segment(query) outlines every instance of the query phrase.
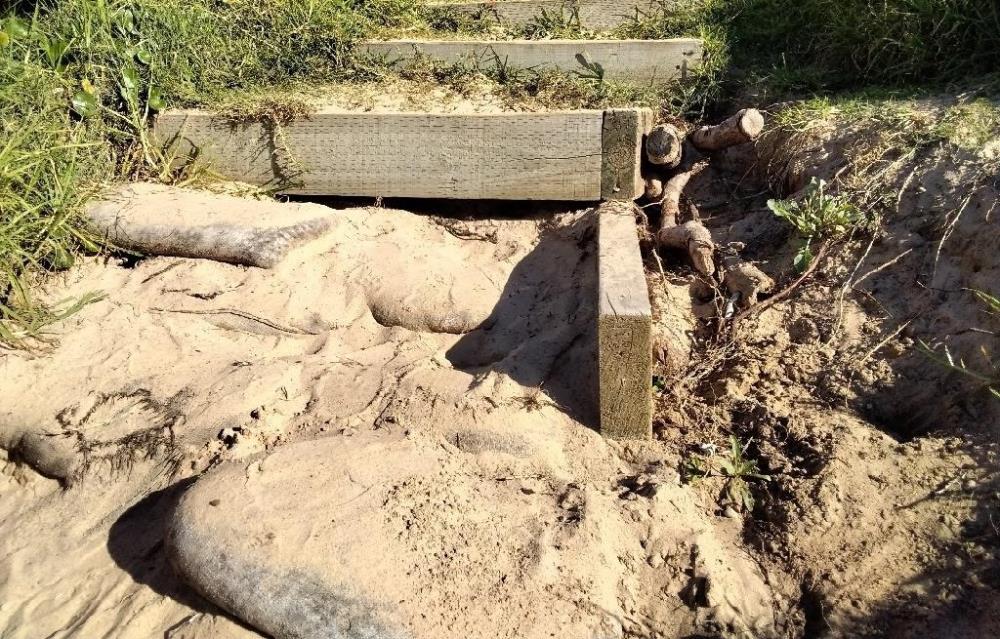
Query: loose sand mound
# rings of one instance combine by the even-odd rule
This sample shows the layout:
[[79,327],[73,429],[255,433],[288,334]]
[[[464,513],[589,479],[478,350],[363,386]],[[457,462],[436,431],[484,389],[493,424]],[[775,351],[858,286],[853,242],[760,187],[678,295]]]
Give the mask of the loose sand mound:
[[769,596],[757,571],[742,556],[726,554],[706,532],[702,517],[677,486],[657,488],[654,496],[626,510],[607,480],[615,474],[607,448],[598,440],[589,441],[589,450],[574,449],[578,470],[539,450],[523,458],[486,446],[478,453],[465,452],[424,433],[409,432],[407,436],[369,434],[290,445],[253,463],[229,464],[201,480],[185,496],[175,516],[170,541],[175,563],[186,579],[211,599],[269,634],[284,637],[465,637],[470,638],[621,637],[630,614],[655,592],[650,586],[666,578],[669,590],[682,591],[688,579],[675,568],[658,572],[647,564],[647,556],[676,561],[694,552],[715,589],[728,592],[715,603],[734,623],[749,618],[765,634],[774,629]]
[[[269,571],[303,575],[322,592],[349,592],[379,604],[379,621],[420,637],[548,636],[565,626],[607,637],[656,629],[774,627],[770,596],[756,567],[724,536],[718,537],[663,457],[612,447],[593,431],[595,251],[592,213],[567,213],[542,219],[459,221],[374,208],[337,211],[327,235],[294,251],[271,271],[182,258],[148,258],[131,268],[94,261],[72,271],[49,292],[54,300],[100,289],[107,295],[58,327],[59,346],[43,356],[7,352],[0,361],[0,439],[8,457],[71,486],[67,491],[18,463],[7,463],[0,502],[0,624],[5,636],[227,637],[253,635],[193,592],[166,564],[163,535],[174,520],[179,561],[192,580],[212,600],[268,631],[284,629],[279,593],[307,586]],[[221,463],[222,467],[194,489],[176,517],[171,514],[190,477]],[[226,570],[197,571],[218,552],[232,558]],[[230,480],[264,464],[263,483]],[[317,205],[291,205],[306,217],[329,215]],[[350,476],[373,488],[357,496]],[[250,213],[252,203],[232,201]]]

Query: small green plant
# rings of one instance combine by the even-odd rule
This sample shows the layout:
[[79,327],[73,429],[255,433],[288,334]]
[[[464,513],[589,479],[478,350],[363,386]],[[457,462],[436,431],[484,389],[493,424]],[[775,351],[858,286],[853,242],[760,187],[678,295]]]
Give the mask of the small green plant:
[[[984,362],[979,368],[974,368],[961,357],[956,358],[949,349],[947,345],[936,347],[921,339],[917,347],[919,351],[936,363],[947,369],[954,371],[978,383],[994,396],[1000,399],[1000,358],[990,352],[985,344],[980,346],[980,354]],[[974,290],[973,292],[984,305],[987,313],[1000,316],[1000,298],[984,291]],[[993,333],[994,337],[1000,337],[1000,334]]]
[[736,436],[730,436],[730,447],[719,459],[713,447],[708,447],[705,454],[693,455],[686,460],[683,469],[685,477],[691,480],[712,477],[722,477],[726,479],[722,497],[730,503],[748,512],[753,510],[755,502],[750,485],[750,480],[765,481],[770,480],[770,476],[760,473],[757,461],[747,457],[746,453],[749,442],[744,444]]
[[551,11],[543,8],[541,13],[524,26],[520,35],[529,39],[542,39],[547,38],[570,39],[586,37],[588,33],[582,26],[578,8],[574,7],[569,9],[561,8]]
[[654,375],[652,378],[652,388],[656,394],[661,395],[666,392],[668,387],[667,383],[667,379],[661,375]]
[[576,59],[583,69],[582,71],[576,71],[577,75],[582,78],[595,81],[599,84],[604,83],[605,70],[601,64],[593,61],[587,52],[583,52],[576,55]]
[[863,216],[860,210],[848,201],[845,196],[831,196],[826,191],[827,184],[824,180],[813,177],[804,190],[803,196],[796,200],[768,200],[767,205],[775,215],[791,224],[803,240],[803,245],[795,256],[794,265],[799,272],[805,271],[814,259],[812,244],[817,241],[828,242],[843,236],[863,221]]

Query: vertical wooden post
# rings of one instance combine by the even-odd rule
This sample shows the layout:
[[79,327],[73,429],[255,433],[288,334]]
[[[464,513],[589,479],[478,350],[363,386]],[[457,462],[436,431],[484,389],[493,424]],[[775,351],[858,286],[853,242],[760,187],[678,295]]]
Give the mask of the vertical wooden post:
[[609,109],[604,112],[602,132],[602,156],[601,195],[604,200],[632,201],[640,197],[644,191],[644,184],[641,174],[641,163],[643,150],[644,136],[651,128],[653,116],[650,110],[646,109],[629,108],[627,109]]

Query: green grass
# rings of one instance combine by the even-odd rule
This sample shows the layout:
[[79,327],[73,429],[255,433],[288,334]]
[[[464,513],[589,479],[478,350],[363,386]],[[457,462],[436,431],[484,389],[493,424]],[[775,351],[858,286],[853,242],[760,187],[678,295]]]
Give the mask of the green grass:
[[416,4],[413,0],[43,0],[16,2],[0,15],[0,123],[4,132],[0,150],[0,343],[12,343],[12,335],[38,334],[40,318],[56,318],[59,313],[41,313],[30,295],[30,279],[40,272],[69,267],[77,253],[99,249],[80,224],[82,206],[109,180],[154,176],[168,178],[159,150],[149,143],[146,124],[151,113],[168,106],[202,104],[232,92],[256,90],[294,80],[334,81],[351,75],[350,46],[358,37],[412,19]]
[[868,85],[937,84],[991,72],[1000,68],[1000,3],[980,0],[665,0],[660,9],[639,17],[618,34],[633,37],[662,37],[687,34],[706,28],[716,30],[726,42],[744,80],[754,78],[780,90],[812,90],[854,88]]

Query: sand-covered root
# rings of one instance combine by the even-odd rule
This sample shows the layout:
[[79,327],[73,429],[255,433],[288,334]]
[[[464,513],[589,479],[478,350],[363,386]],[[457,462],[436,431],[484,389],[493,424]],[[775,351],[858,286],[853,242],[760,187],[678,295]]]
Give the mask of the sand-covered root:
[[[351,621],[351,628],[439,637],[549,636],[569,627],[576,636],[641,636],[695,631],[776,635],[783,623],[761,572],[734,542],[734,529],[720,535],[659,450],[640,462],[607,443],[591,428],[594,412],[596,254],[592,212],[578,211],[541,219],[452,221],[400,211],[371,208],[338,210],[328,234],[294,251],[270,271],[184,258],[145,259],[130,268],[95,261],[78,266],[48,291],[56,299],[102,289],[107,296],[58,326],[59,346],[41,358],[13,352],[0,359],[0,430],[6,443],[38,436],[70,442],[62,472],[28,457],[20,444],[2,452],[0,627],[12,639],[54,635],[145,637],[167,633],[199,639],[255,636],[215,605],[282,637],[290,610],[295,623]],[[210,599],[201,598],[166,564],[165,533],[171,523],[182,573]],[[63,480],[68,489],[33,472],[24,462]],[[221,465],[190,487],[192,477]],[[297,614],[311,605],[319,617]]]
[[670,623],[767,637],[776,629],[770,594],[754,564],[712,535],[685,490],[659,477],[637,502],[627,502],[610,484],[608,449],[595,433],[588,437],[589,452],[569,443],[584,459],[576,472],[540,451],[524,459],[500,451],[465,452],[413,431],[406,436],[366,434],[293,444],[250,463],[228,464],[198,481],[185,495],[173,519],[169,541],[170,553],[180,573],[205,596],[268,634],[278,637],[538,638],[556,636],[604,638],[634,636],[657,607],[690,603],[694,612],[656,615]]
[[247,200],[229,196],[141,183],[127,186],[88,207],[86,215],[92,229],[114,246],[135,251],[143,255],[199,258],[271,269],[285,258],[290,250],[331,230],[333,212],[324,206],[283,206],[275,202]]
[[[473,386],[500,399],[505,384],[508,399],[526,394],[520,387],[550,387],[557,403],[584,412],[588,401],[579,366],[564,380],[551,376],[557,358],[590,358],[578,337],[588,329],[593,305],[588,299],[588,214],[572,214],[544,230],[536,220],[510,220],[444,224],[436,218],[383,209],[332,210],[314,205],[285,205],[292,211],[276,217],[326,215],[332,227],[326,236],[294,252],[274,270],[248,269],[207,260],[164,258],[142,260],[135,268],[108,267],[94,260],[71,273],[50,292],[55,300],[101,290],[106,296],[61,325],[60,346],[44,358],[14,352],[0,360],[0,445],[38,470],[69,485],[87,474],[116,474],[144,456],[174,457],[189,446],[200,447],[226,428],[247,452],[274,443],[308,404],[321,421],[360,420],[359,413],[388,416],[387,403],[405,400],[398,386],[435,387],[457,401]],[[235,205],[225,216],[269,215],[276,204],[198,195],[205,203]],[[155,210],[165,195],[157,189],[144,205],[137,199],[132,206]],[[182,190],[174,195],[182,200],[192,196]]]

